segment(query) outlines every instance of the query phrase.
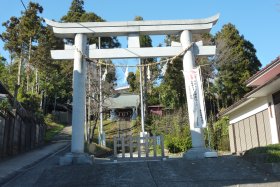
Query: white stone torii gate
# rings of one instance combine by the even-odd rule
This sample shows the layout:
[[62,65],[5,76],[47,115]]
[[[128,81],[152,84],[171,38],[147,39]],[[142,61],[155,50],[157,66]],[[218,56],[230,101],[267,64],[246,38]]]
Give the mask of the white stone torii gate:
[[[65,50],[52,50],[51,53],[53,59],[66,59],[70,60],[74,59],[73,82],[73,106],[72,129],[72,137],[71,152],[77,154],[84,154],[84,133],[85,111],[85,86],[86,74],[85,70],[86,66],[86,62],[81,53],[85,54],[91,59],[110,59],[133,58],[162,57],[172,57],[177,55],[189,46],[192,42],[192,34],[199,34],[211,32],[209,31],[216,23],[219,17],[219,13],[217,15],[203,19],[181,20],[146,21],[109,22],[92,22],[70,23],[59,23],[45,19],[46,23],[52,27],[55,36],[62,38],[75,38],[75,46],[65,48]],[[140,48],[139,35],[169,35],[171,34],[178,34],[181,36],[179,45],[168,47],[150,47]],[[93,48],[87,46],[87,36],[103,37],[122,36],[128,36],[128,48],[99,49]],[[196,42],[191,49],[186,52],[183,58],[183,71],[189,71],[193,69],[195,65],[195,56],[210,56],[215,55],[216,47],[214,46],[203,46],[201,42]],[[190,124],[191,135],[192,139],[192,146],[195,148],[205,148],[202,128],[194,128],[194,124]],[[187,81],[186,76],[184,81]]]

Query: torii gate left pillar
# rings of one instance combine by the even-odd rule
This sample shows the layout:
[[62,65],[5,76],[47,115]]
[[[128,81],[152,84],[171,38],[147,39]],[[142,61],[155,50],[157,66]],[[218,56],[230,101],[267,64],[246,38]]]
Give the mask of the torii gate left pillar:
[[72,130],[71,149],[71,153],[67,153],[64,157],[60,157],[60,162],[59,160],[60,165],[81,164],[87,163],[91,165],[93,161],[91,157],[84,153],[84,135],[85,125],[84,127],[85,121],[85,109],[86,87],[86,68],[87,64],[82,54],[87,54],[87,34],[78,34],[74,35],[75,47],[74,55],[73,78],[73,84],[72,119]]
[[74,57],[73,78],[73,91],[73,102],[72,129],[72,133],[71,152],[74,153],[84,153],[84,134],[85,114],[85,102],[86,90],[85,86],[86,76],[86,64],[85,60],[82,55],[82,54],[86,54],[87,35],[83,34],[76,34],[75,39],[75,43],[76,49],[74,53]]

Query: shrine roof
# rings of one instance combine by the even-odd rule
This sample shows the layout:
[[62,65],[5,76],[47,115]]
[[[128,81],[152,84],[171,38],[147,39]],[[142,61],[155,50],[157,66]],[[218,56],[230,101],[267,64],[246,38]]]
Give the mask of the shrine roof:
[[122,93],[118,93],[118,94],[112,96],[106,99],[105,100],[103,106],[108,108],[111,109],[115,109],[132,108],[136,108],[138,107],[140,102],[140,98],[139,95],[135,94]]

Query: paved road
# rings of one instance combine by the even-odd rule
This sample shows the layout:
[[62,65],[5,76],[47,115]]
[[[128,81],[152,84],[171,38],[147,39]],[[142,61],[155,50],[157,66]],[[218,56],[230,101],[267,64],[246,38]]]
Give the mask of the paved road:
[[0,186],[32,186],[45,169],[55,167],[58,163],[59,156],[65,153],[70,151],[69,146],[70,148],[71,130],[71,126],[69,127],[65,127],[62,132],[55,136],[53,142],[42,147],[36,149],[29,152],[18,155],[10,159],[5,160],[0,162]]
[[257,184],[261,186],[280,186],[278,179],[258,169],[249,163],[239,158],[231,156],[227,156],[214,159],[193,160],[179,159],[174,159],[166,161],[142,162],[130,162],[113,164],[94,164],[93,166],[85,165],[78,165],[63,167],[58,166],[45,170],[42,175],[38,179],[36,183],[37,186],[134,186],[161,186],[165,187],[176,186],[237,186],[235,185],[254,186]]
[[167,187],[172,186],[176,187],[185,186],[248,186],[280,186],[279,180],[273,176],[258,169],[249,163],[239,158],[231,156],[222,157],[215,159],[194,160],[176,159],[172,159],[165,161],[135,162],[115,163],[96,163],[92,166],[86,165],[58,166],[57,162],[59,155],[57,155],[44,161],[32,169],[5,186],[70,186],[126,186],[160,186]]
[[236,156],[224,156],[217,158],[213,158],[198,160],[188,160],[180,158],[176,159],[169,159],[165,161],[120,162],[116,163],[106,161],[98,160],[92,165],[82,165],[60,166],[58,164],[59,157],[70,151],[68,148],[58,153],[52,155],[35,165],[21,173],[16,177],[4,184],[3,187],[26,186],[53,186],[65,186],[69,187],[73,186],[115,186],[119,187],[132,186],[142,186],[149,187],[160,186],[164,187],[207,186],[280,186],[280,179],[256,167],[250,163]]
[[34,186],[38,179],[39,178],[41,177],[42,173],[46,170],[51,169],[57,166],[58,166],[58,161],[60,156],[61,156],[67,152],[71,151],[70,150],[69,145],[68,148],[65,149],[55,154],[51,155],[40,162],[30,167],[25,169],[18,172],[17,171],[17,175],[9,180],[4,184],[1,186],[6,187],[14,187],[23,186],[25,187]]

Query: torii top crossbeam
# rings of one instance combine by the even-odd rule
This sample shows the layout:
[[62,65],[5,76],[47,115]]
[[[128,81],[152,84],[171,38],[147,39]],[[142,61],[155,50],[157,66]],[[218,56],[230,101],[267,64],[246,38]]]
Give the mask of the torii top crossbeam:
[[[89,36],[103,37],[120,36],[128,36],[128,48],[101,49],[97,49],[90,47],[87,50],[88,57],[92,59],[114,59],[131,58],[164,57],[171,57],[177,55],[184,50],[181,45],[179,45],[168,47],[156,47],[150,48],[140,47],[139,38],[140,35],[156,35],[179,34],[186,29],[192,33],[208,33],[210,30],[217,21],[219,17],[219,13],[211,17],[202,19],[180,20],[147,21],[138,21],[116,22],[91,22],[69,23],[60,23],[52,21],[46,19],[46,23],[53,28],[54,33],[57,37],[66,38],[74,38],[76,34],[83,34]],[[51,53],[53,59],[74,59],[74,46],[68,46],[63,50],[52,50]],[[203,56],[207,56],[215,54],[216,46],[203,46],[201,42],[194,45],[193,51],[195,55]]]
[[47,24],[53,27],[54,32],[57,37],[66,38],[74,38],[76,33],[91,35],[98,37],[124,36],[126,36],[132,33],[138,33],[141,35],[161,35],[178,34],[184,30],[188,30],[194,33],[206,33],[210,31],[210,30],[217,21],[219,17],[219,14],[214,15],[214,16],[202,19],[176,20],[171,20],[149,21],[137,21],[115,22],[90,22],[68,23],[60,23],[45,19]]

